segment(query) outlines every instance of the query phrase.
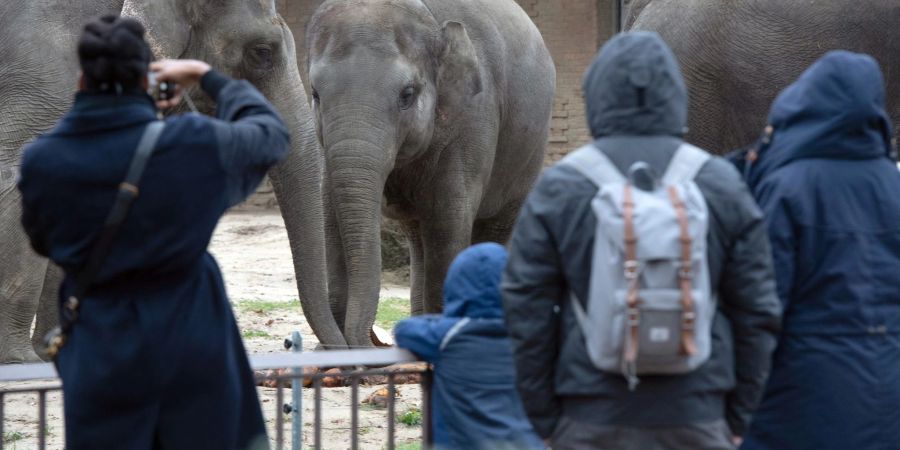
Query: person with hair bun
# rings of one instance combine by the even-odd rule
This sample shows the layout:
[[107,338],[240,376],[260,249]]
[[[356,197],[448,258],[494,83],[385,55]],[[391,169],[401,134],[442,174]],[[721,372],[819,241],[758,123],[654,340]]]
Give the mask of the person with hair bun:
[[[61,333],[49,340],[63,384],[67,449],[268,449],[268,441],[249,364],[218,266],[206,248],[222,213],[255,191],[268,169],[284,157],[289,147],[289,133],[271,105],[251,84],[226,77],[202,61],[178,60],[154,62],[140,22],[107,15],[87,24],[77,46],[81,71],[74,105],[53,129],[38,138],[24,150],[19,184],[23,205],[22,222],[35,250],[64,269],[66,276],[60,288]],[[214,118],[191,113],[159,120],[159,111],[179,105],[184,89],[197,85],[219,105]],[[177,85],[173,98],[156,102],[148,93],[148,70],[157,80]]]

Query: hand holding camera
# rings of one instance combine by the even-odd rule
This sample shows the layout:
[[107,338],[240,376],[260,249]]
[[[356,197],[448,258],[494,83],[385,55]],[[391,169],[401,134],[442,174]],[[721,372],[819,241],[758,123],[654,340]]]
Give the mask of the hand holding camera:
[[164,60],[151,63],[150,68],[150,74],[154,81],[153,85],[154,96],[157,100],[157,107],[161,109],[169,109],[178,105],[183,97],[184,90],[198,84],[203,76],[211,69],[210,65],[204,62],[195,60]]

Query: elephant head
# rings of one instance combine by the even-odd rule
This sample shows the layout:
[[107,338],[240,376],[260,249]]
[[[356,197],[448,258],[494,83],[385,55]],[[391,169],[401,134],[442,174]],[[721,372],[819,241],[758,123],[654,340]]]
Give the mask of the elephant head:
[[[321,5],[311,20],[307,32],[309,73],[317,135],[325,154],[326,203],[334,224],[327,227],[325,233],[338,233],[340,261],[333,263],[334,239],[329,237],[329,263],[332,271],[339,270],[344,279],[331,283],[332,307],[350,345],[370,345],[369,331],[374,319],[379,295],[381,262],[379,233],[383,193],[389,176],[394,170],[401,170],[427,153],[437,151],[448,112],[462,109],[457,105],[482,91],[476,53],[464,26],[456,22],[438,23],[427,7],[419,0],[384,1],[374,0],[331,0]],[[335,299],[335,291],[344,298]]]
[[[147,28],[147,38],[157,58],[188,58],[204,60],[217,69],[234,77],[247,79],[272,101],[292,131],[292,150],[286,160],[274,168],[270,175],[290,239],[300,298],[304,313],[320,341],[335,345],[344,345],[343,337],[328,308],[326,280],[321,180],[322,174],[322,156],[314,135],[312,117],[297,65],[293,35],[276,10],[274,0],[125,0],[122,14],[138,18]],[[203,113],[212,113],[213,101],[198,91],[190,93]]]

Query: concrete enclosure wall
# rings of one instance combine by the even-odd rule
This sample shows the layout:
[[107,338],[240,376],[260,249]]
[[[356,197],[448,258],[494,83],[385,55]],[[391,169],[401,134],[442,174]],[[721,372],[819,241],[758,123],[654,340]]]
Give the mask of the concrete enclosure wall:
[[[551,53],[557,68],[557,91],[551,121],[551,130],[547,150],[547,165],[559,160],[569,151],[588,142],[591,137],[586,122],[581,87],[582,75],[603,43],[615,30],[615,2],[610,0],[516,0],[538,26]],[[301,75],[305,83],[307,76],[307,61],[305,49],[305,32],[309,19],[323,0],[275,0],[279,11],[289,25],[294,35],[297,49],[297,58]],[[268,209],[276,207],[271,186],[267,183],[240,209]]]

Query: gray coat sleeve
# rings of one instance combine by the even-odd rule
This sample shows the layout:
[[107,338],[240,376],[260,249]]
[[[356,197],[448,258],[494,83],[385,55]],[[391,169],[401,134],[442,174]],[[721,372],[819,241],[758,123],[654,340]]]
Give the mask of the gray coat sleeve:
[[729,320],[733,331],[736,385],[727,398],[726,419],[733,433],[740,437],[746,432],[750,419],[760,400],[770,371],[771,357],[777,342],[777,336],[780,329],[781,307],[778,299],[769,240],[763,215],[749,191],[735,170],[722,161],[718,161],[722,169],[713,174],[727,185],[717,197],[728,204],[721,205],[726,214],[723,225],[730,244],[726,248],[719,288],[719,299],[722,311]]
[[228,206],[233,206],[241,202],[255,191],[270,168],[284,158],[290,147],[290,134],[275,109],[256,88],[246,81],[231,79],[215,71],[209,71],[200,82],[203,88],[218,104],[216,116],[219,120],[214,122],[219,152],[220,162],[227,175],[227,198]]
[[552,434],[560,414],[560,408],[554,385],[555,367],[559,354],[558,331],[560,324],[558,313],[559,301],[565,290],[563,270],[553,235],[546,222],[547,214],[553,214],[552,205],[559,203],[559,199],[554,199],[545,177],[538,184],[528,198],[521,211],[510,241],[510,253],[502,284],[502,295],[507,324],[515,355],[517,374],[517,386],[527,414],[537,433],[546,440]]

